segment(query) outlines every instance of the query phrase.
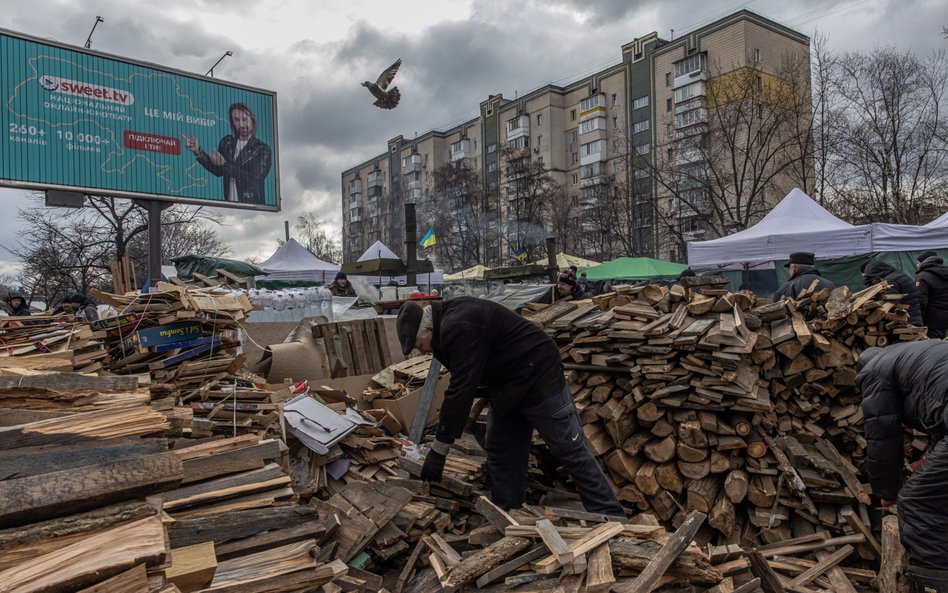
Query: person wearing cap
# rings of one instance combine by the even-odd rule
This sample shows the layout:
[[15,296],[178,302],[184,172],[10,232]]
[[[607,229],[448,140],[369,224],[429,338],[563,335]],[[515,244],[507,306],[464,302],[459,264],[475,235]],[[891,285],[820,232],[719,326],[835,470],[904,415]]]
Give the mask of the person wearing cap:
[[789,254],[789,262],[785,265],[790,271],[789,280],[774,293],[773,300],[777,301],[785,299],[796,299],[798,295],[811,286],[813,282],[817,281],[816,290],[835,289],[835,284],[821,276],[820,272],[815,266],[815,254],[808,252],[795,252]]
[[351,283],[348,281],[347,276],[344,272],[340,271],[336,274],[334,281],[330,284],[329,289],[333,296],[342,297],[357,297],[357,293]]
[[462,296],[443,302],[435,301],[424,307],[413,301],[404,302],[397,315],[396,328],[403,352],[407,357],[413,349],[432,354],[452,373],[439,415],[435,440],[425,460],[421,474],[423,480],[433,482],[441,481],[448,448],[464,431],[479,386],[486,386],[491,397],[485,440],[492,501],[504,510],[518,508],[525,502],[529,458],[534,430],[542,437],[552,454],[566,468],[577,487],[586,511],[624,517],[624,512],[605,474],[586,443],[581,421],[564,377],[560,353],[556,344],[542,329],[503,306],[488,300]]
[[884,294],[902,295],[901,302],[908,310],[909,316],[909,323],[916,326],[924,326],[921,311],[921,291],[909,277],[889,264],[875,259],[870,259],[862,265],[861,270],[866,287],[885,281],[889,283],[891,287]]
[[22,294],[17,292],[12,292],[7,296],[6,301],[11,311],[11,316],[31,316],[30,308]]
[[[883,507],[891,507],[896,501],[901,540],[909,555],[908,573],[914,577],[919,591],[925,586],[943,593],[948,593],[948,454],[948,369],[948,342],[941,340],[926,340],[866,349],[859,358],[856,382],[862,392],[861,406],[864,416],[864,427],[867,444],[866,467],[873,494],[879,498]],[[903,445],[903,425],[926,433],[930,442],[923,457],[911,465],[914,472],[903,485],[904,450]]]
[[923,322],[928,329],[928,338],[944,339],[948,333],[948,267],[943,265],[943,260],[933,251],[927,251],[918,256],[917,261],[916,286],[919,290],[921,299],[920,308]]

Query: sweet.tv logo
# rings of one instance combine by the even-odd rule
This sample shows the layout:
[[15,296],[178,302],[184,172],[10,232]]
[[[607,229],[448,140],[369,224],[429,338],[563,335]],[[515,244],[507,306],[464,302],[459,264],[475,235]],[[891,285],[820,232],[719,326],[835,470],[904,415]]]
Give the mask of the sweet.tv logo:
[[53,76],[44,75],[39,78],[39,85],[47,91],[101,100],[124,105],[130,105],[134,103],[134,97],[130,92],[121,90]]

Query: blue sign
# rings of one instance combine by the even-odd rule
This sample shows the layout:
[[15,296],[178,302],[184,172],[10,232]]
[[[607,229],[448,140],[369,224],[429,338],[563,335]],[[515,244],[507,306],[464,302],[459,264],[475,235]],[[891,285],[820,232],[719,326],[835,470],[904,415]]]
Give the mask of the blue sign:
[[276,120],[276,94],[269,92],[0,30],[0,124],[0,185],[25,188],[74,190],[89,194],[136,198],[149,198],[196,204],[278,211],[280,207]]

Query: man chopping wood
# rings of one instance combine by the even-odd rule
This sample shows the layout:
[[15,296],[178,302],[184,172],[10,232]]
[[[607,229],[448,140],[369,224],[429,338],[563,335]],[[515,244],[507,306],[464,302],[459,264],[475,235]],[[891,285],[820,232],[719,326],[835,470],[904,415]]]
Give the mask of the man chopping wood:
[[[899,344],[883,348],[869,348],[860,356],[857,382],[863,394],[862,406],[867,443],[867,468],[873,493],[879,497],[884,508],[895,504],[896,498],[901,540],[908,552],[910,564],[906,571],[915,578],[917,591],[948,592],[948,457],[948,406],[948,342],[941,340],[926,340]],[[930,441],[922,461],[913,464],[914,474],[902,485],[904,456],[902,424],[926,433]]]
[[399,310],[396,327],[403,351],[407,356],[413,349],[432,354],[452,373],[440,412],[435,441],[425,460],[421,475],[423,481],[441,481],[448,448],[464,431],[478,386],[486,385],[490,393],[490,405],[485,442],[493,503],[506,510],[521,507],[525,500],[529,456],[534,428],[538,431],[553,455],[567,470],[576,484],[584,507],[589,512],[617,516],[625,515],[601,467],[588,448],[577,411],[564,377],[557,344],[537,326],[503,306],[487,300],[470,297],[460,297],[444,302],[435,302],[423,308],[413,301],[405,302]]

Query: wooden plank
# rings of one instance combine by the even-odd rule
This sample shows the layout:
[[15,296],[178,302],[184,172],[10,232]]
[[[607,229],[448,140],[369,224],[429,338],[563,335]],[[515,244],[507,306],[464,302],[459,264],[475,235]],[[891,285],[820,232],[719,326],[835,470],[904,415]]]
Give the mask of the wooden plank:
[[519,554],[530,545],[530,540],[525,538],[505,537],[491,545],[467,557],[450,570],[442,582],[442,587],[446,593],[452,593],[462,586],[474,580]]
[[595,593],[608,590],[616,581],[612,566],[611,553],[608,543],[603,543],[591,551],[588,555],[588,565],[586,573],[586,580],[585,591],[588,593]]
[[840,513],[843,519],[857,532],[865,536],[867,544],[872,551],[877,560],[881,560],[882,556],[881,546],[870,529],[861,521],[854,511],[850,510],[845,510]]
[[505,511],[490,501],[489,499],[482,495],[478,499],[475,503],[474,510],[478,513],[502,533],[509,526],[520,525],[515,519]]
[[669,538],[640,574],[633,580],[614,587],[612,590],[616,593],[650,593],[668,568],[682,553],[690,545],[696,534],[707,518],[706,514],[696,511],[692,511],[677,530]]
[[165,576],[169,582],[178,587],[183,593],[187,593],[207,587],[211,583],[217,568],[217,560],[213,541],[181,548],[173,549],[171,553],[171,565],[165,569]]
[[133,568],[106,580],[86,588],[76,591],[76,593],[140,593],[149,589],[146,568],[145,564],[138,564]]
[[142,563],[157,564],[166,554],[164,527],[158,517],[149,517],[120,525],[84,538],[80,541],[19,564],[0,573],[0,593],[57,593],[89,585],[98,580],[116,575]]
[[907,554],[900,541],[898,520],[896,516],[889,514],[882,519],[882,529],[881,550],[882,554],[879,573],[879,593],[908,593],[910,587],[906,579],[902,577],[902,572],[907,562]]
[[169,538],[172,546],[179,547],[209,541],[221,544],[226,541],[247,538],[268,531],[287,529],[314,521],[318,518],[317,509],[307,506],[296,506],[232,511],[212,516],[187,519],[176,519],[169,529]]
[[764,593],[784,593],[784,588],[779,578],[762,554],[756,551],[751,551],[748,555],[751,571],[756,577],[760,579],[760,585]]
[[536,523],[535,527],[542,540],[547,547],[560,564],[565,564],[571,562],[574,558],[570,548],[556,530],[549,519],[542,519]]
[[846,545],[818,562],[812,567],[806,570],[796,577],[785,587],[792,590],[800,590],[799,587],[808,583],[821,575],[831,568],[839,564],[843,560],[856,550],[850,545]]
[[538,544],[525,553],[493,569],[481,576],[476,581],[477,587],[482,588],[495,581],[505,576],[532,561],[547,555],[547,548],[543,545]]
[[0,481],[0,527],[10,527],[52,517],[84,511],[98,507],[167,490],[179,484],[183,476],[182,462],[172,453],[162,453],[92,466],[83,467],[16,479]]
[[429,367],[428,372],[416,410],[412,423],[409,439],[415,443],[419,443],[424,431],[429,410],[434,397],[435,388],[437,384],[441,369],[441,363],[436,359],[432,359]]

